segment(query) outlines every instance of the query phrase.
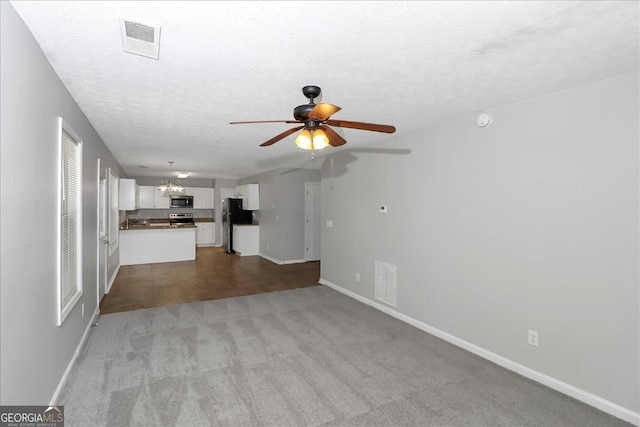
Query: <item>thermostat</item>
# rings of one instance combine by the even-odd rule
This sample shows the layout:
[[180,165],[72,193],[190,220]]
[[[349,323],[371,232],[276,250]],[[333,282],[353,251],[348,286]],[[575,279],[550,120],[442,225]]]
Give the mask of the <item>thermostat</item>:
[[477,125],[481,127],[485,127],[492,123],[492,117],[490,114],[486,113],[481,113],[477,118]]

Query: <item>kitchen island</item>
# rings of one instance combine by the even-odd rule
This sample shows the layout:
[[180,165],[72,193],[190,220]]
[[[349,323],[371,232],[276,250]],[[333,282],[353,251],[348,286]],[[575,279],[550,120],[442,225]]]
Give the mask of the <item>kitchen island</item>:
[[169,262],[196,260],[196,233],[197,227],[193,225],[166,225],[131,227],[127,229],[121,229],[119,234],[120,244],[120,265],[130,265]]

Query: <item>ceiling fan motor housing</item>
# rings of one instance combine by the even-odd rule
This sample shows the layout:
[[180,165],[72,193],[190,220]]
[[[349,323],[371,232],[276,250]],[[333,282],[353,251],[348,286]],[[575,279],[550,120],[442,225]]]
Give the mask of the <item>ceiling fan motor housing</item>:
[[315,106],[314,102],[309,104],[306,104],[295,107],[293,115],[295,120],[301,121],[305,121],[308,117],[309,113],[312,111]]
[[304,121],[308,119],[308,114],[312,111],[315,106],[314,99],[319,96],[321,92],[321,88],[317,86],[313,85],[309,85],[302,88],[303,95],[309,99],[309,103],[299,106],[294,109],[294,119],[300,121]]

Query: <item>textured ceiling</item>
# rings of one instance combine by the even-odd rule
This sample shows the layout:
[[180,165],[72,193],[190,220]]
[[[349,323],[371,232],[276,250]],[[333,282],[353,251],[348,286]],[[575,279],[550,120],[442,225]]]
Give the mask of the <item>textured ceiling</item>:
[[[65,85],[126,172],[134,176],[166,176],[170,169],[167,161],[175,161],[173,172],[184,171],[198,178],[240,178],[281,167],[319,167],[321,156],[337,148],[324,149],[312,160],[309,152],[295,148],[293,135],[265,149],[259,144],[294,125],[280,124],[229,125],[230,121],[292,119],[293,107],[307,102],[300,89],[309,83],[323,88],[321,101],[343,107],[333,118],[395,125],[399,134],[414,131],[439,121],[477,112],[639,68],[639,2],[557,1],[438,2],[358,1],[301,2],[147,1],[11,1]],[[118,18],[162,26],[159,61],[123,52]],[[386,134],[341,128],[340,132],[347,140],[344,150],[390,137]]]

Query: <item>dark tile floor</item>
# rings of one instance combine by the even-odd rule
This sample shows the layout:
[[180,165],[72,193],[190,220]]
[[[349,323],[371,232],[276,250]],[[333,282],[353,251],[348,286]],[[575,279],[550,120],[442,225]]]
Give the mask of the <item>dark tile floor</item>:
[[310,262],[295,264],[279,265],[258,256],[241,257],[234,254],[228,254],[220,247],[197,248],[196,260],[179,262],[122,266],[119,271],[109,293],[103,299],[100,305],[100,314],[106,314],[169,305],[224,298],[313,286],[317,286],[320,275],[320,262]]

